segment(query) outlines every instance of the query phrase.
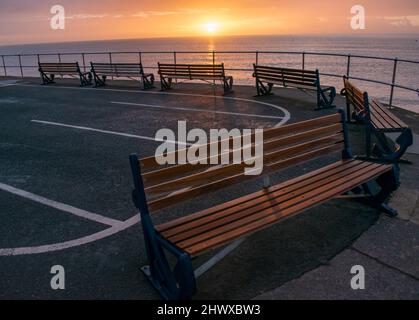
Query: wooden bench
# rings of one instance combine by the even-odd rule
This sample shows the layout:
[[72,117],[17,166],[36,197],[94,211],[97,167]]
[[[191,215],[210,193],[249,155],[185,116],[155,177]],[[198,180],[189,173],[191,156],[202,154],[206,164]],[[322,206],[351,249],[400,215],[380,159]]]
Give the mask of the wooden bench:
[[56,75],[63,76],[78,77],[82,86],[90,85],[92,82],[92,76],[90,72],[82,72],[78,63],[79,62],[69,63],[43,63],[39,62],[39,71],[41,75],[42,81],[44,85],[49,84],[55,83],[54,80]]
[[304,70],[284,68],[264,66],[254,64],[254,71],[253,75],[256,79],[257,96],[272,94],[274,83],[283,87],[292,87],[317,91],[317,109],[334,107],[333,103],[336,96],[336,89],[333,87],[325,86],[321,86],[320,81],[319,71]]
[[145,74],[141,63],[97,63],[91,62],[91,71],[93,75],[96,87],[103,86],[106,84],[106,79],[108,76],[113,77],[123,77],[131,79],[139,78],[139,80],[142,84],[144,90],[154,88],[154,74],[150,73],[149,74]]
[[[168,222],[155,226],[152,220],[152,214],[187,200],[198,198],[199,203],[204,203],[201,196],[228,186],[243,183],[256,177],[243,174],[245,164],[215,165],[195,164],[184,164],[160,167],[155,157],[139,159],[137,155],[131,155],[130,160],[134,183],[133,200],[140,213],[149,265],[142,270],[163,297],[169,299],[180,299],[189,298],[197,291],[191,258],[210,250],[251,234],[341,195],[357,197],[366,196],[365,201],[389,215],[398,214],[384,203],[388,195],[398,187],[398,173],[397,164],[387,164],[358,160],[353,158],[348,141],[344,112],[270,129],[264,130],[264,175],[330,154],[341,153],[339,161],[308,173],[300,168],[300,176],[273,186],[267,185],[261,190],[192,214],[186,215]],[[177,263],[174,267],[169,265],[165,252],[175,255]],[[380,186],[379,191],[373,194],[371,186],[373,182]],[[209,151],[215,142],[207,145]]]
[[225,71],[224,64],[164,64],[158,63],[158,72],[160,76],[161,82],[161,90],[169,90],[172,86],[172,80],[175,79],[193,80],[212,81],[218,80],[222,81],[224,92],[227,93],[231,92],[233,87],[233,76],[225,76]]
[[[344,88],[341,93],[346,96],[347,108],[347,120],[353,119],[361,122],[366,125],[366,154],[367,158],[371,157],[371,154],[384,160],[391,161],[399,161],[406,151],[413,143],[413,139],[412,130],[386,107],[376,100],[370,99],[367,92],[363,92],[351,83],[345,75],[344,80]],[[396,140],[396,150],[391,144],[384,134],[391,132],[401,133]],[[373,134],[377,139],[379,145],[372,146],[372,138]]]

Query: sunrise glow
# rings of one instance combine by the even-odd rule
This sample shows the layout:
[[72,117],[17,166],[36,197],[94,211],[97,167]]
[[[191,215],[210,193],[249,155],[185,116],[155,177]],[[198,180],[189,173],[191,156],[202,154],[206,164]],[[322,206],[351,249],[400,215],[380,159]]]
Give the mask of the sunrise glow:
[[204,25],[204,27],[205,31],[210,34],[213,34],[217,32],[219,28],[219,25],[217,23],[213,22],[209,22]]
[[297,0],[290,2],[280,2],[276,0],[269,0],[259,4],[249,0],[224,2],[220,0],[202,1],[181,0],[177,1],[156,1],[152,2],[137,0],[114,1],[92,0],[85,2],[81,0],[63,1],[66,20],[65,30],[53,30],[50,26],[50,21],[54,15],[50,13],[51,6],[44,4],[40,5],[40,1],[20,0],[18,6],[14,0],[1,0],[0,20],[7,31],[0,34],[0,44],[120,39],[188,37],[247,35],[264,35],[345,34],[359,35],[370,33],[419,34],[419,8],[414,0],[403,0],[396,6],[386,6],[375,0],[365,0],[361,3],[366,7],[366,30],[354,31],[350,24],[352,2],[327,0],[312,4],[302,0]]

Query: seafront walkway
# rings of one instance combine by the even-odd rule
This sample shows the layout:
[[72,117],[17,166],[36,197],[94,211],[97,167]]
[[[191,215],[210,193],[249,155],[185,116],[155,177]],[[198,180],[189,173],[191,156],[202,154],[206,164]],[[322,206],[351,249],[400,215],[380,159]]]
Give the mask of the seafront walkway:
[[[155,299],[159,297],[138,269],[146,263],[142,233],[131,199],[131,181],[128,154],[136,152],[143,156],[153,155],[159,143],[153,140],[156,131],[162,128],[176,129],[178,120],[187,121],[188,129],[199,128],[265,128],[295,122],[333,113],[333,109],[315,111],[315,94],[295,89],[277,89],[273,96],[255,98],[255,87],[236,86],[234,93],[224,96],[221,88],[198,84],[182,84],[169,92],[141,91],[130,82],[110,82],[107,88],[79,88],[74,80],[64,80],[53,86],[41,86],[36,78],[17,79],[8,78],[0,80],[0,223],[0,273],[7,276],[0,284],[0,298],[101,299]],[[401,164],[401,186],[389,201],[399,212],[398,218],[389,218],[355,201],[336,199],[252,237],[251,241],[244,241],[205,273],[201,272],[198,280],[199,292],[196,299],[365,299],[419,299],[419,143],[419,115],[396,108],[392,110],[415,131],[415,143],[405,156],[412,164]],[[257,180],[236,190],[216,193],[205,199],[205,203],[182,205],[179,210],[192,210],[228,199],[237,193],[255,190],[264,182]],[[66,290],[52,290],[50,268],[55,265],[64,266],[66,273]],[[354,265],[364,266],[366,276],[366,290],[353,290],[350,285],[353,275],[349,272]],[[362,126],[350,124],[350,139],[356,154],[364,151]],[[272,176],[273,182],[285,180],[296,173],[292,168]],[[322,163],[298,166],[300,170],[309,170],[334,160],[325,157]],[[193,261],[197,266],[204,265],[215,252],[211,252]],[[171,217],[172,212],[154,217],[159,223]],[[337,97],[337,106],[343,108],[345,104],[343,97]]]

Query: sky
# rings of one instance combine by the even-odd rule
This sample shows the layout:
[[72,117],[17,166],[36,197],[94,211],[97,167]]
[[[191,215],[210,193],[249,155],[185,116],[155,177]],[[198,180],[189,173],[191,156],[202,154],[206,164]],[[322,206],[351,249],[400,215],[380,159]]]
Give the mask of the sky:
[[[77,41],[142,38],[154,38],[200,36],[215,36],[269,34],[285,35],[316,34],[322,35],[335,34],[361,35],[376,34],[419,34],[419,0],[325,0],[321,1],[299,0],[286,1],[280,0],[265,0],[261,1],[249,0],[234,1],[218,0],[207,1],[185,0],[174,1],[140,0],[0,0],[0,45],[7,45],[29,43]],[[362,5],[365,9],[365,30],[352,30],[351,25],[351,8],[355,5]],[[50,12],[52,5],[61,5],[65,10],[65,30],[52,30],[50,23],[53,16]]]

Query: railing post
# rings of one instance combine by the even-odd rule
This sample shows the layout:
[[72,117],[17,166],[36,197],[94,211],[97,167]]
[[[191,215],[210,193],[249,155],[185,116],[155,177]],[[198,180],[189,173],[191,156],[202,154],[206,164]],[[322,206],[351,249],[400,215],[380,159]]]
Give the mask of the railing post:
[[[177,63],[177,54],[175,50],[173,53],[174,64],[176,65]],[[176,84],[178,82],[176,77],[175,82]],[[176,73],[176,69],[175,67],[175,71]]]
[[259,51],[256,51],[256,59],[255,60],[257,66],[259,63]]
[[394,61],[393,71],[392,80],[391,90],[390,94],[389,107],[392,108],[393,106],[393,102],[394,92],[396,77],[397,70],[398,58],[395,58]]
[[23,69],[22,64],[21,56],[19,53],[18,57],[19,61],[19,65],[21,76],[22,79],[24,77],[23,73]]
[[[112,61],[112,52],[110,52],[108,53],[109,59],[110,64],[114,63]],[[114,80],[114,78],[115,77],[111,76],[111,80]]]
[[[212,51],[212,57],[213,69],[214,71],[215,65],[215,50]],[[214,94],[215,92],[215,88],[216,82],[214,78],[213,82]]]
[[82,60],[84,72],[86,72],[86,68],[85,57],[85,53],[82,53]]
[[302,70],[305,70],[305,52],[303,52],[302,55]]
[[[62,54],[58,53],[58,60],[60,64],[61,62],[61,55]],[[61,79],[63,79],[63,75],[61,73]]]
[[138,53],[139,59],[139,63],[142,64],[142,53],[140,52]]
[[2,60],[4,72],[4,76],[7,77],[7,68],[6,68],[4,55],[2,55]]
[[39,72],[40,55],[40,54],[35,55],[37,56],[37,61],[38,65],[37,68]]
[[346,76],[349,77],[350,73],[351,57],[351,55],[348,55],[347,58],[348,58],[347,63],[347,67]]

